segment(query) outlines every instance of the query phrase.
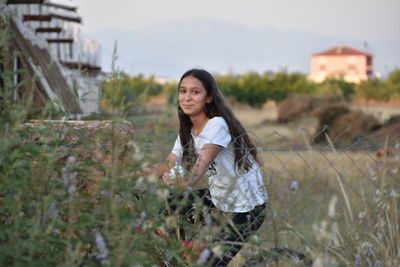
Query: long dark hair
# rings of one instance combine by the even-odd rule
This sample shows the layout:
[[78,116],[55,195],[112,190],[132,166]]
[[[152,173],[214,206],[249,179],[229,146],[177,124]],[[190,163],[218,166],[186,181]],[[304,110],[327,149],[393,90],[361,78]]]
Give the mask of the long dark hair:
[[[226,104],[223,96],[213,76],[205,70],[201,69],[191,69],[184,73],[179,82],[178,91],[182,81],[185,77],[191,76],[201,81],[207,92],[207,95],[212,97],[212,102],[205,105],[205,112],[208,118],[219,116],[223,117],[228,125],[234,148],[235,162],[235,170],[242,170],[249,171],[252,166],[252,163],[249,157],[251,154],[257,162],[257,149],[250,139],[247,133],[242,125],[234,115],[230,108]],[[184,113],[178,103],[178,113],[180,124],[179,132],[181,144],[183,151],[182,161],[188,169],[192,167],[196,158],[194,150],[194,142],[191,134],[191,130],[193,125],[189,116]]]

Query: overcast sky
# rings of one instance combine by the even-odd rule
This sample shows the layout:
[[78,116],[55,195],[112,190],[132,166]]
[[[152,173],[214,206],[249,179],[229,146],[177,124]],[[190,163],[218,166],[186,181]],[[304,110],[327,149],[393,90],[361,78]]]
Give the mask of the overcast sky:
[[144,29],[168,21],[189,18],[210,18],[257,28],[265,28],[301,30],[321,34],[325,34],[337,37],[356,38],[368,40],[385,39],[400,40],[400,0],[111,0],[57,0],[53,2],[67,3],[78,6],[78,12],[83,18],[83,32],[91,33],[103,30],[115,29],[124,30]]
[[[78,14],[83,18],[82,37],[96,40],[100,45],[100,64],[105,71],[110,71],[111,62],[115,41],[118,45],[118,58],[117,65],[124,71],[131,74],[140,72],[146,74],[164,77],[174,77],[188,67],[199,66],[219,73],[229,71],[245,72],[250,70],[259,71],[277,71],[284,67],[290,71],[309,72],[309,58],[311,54],[322,51],[337,45],[348,45],[374,54],[374,71],[384,75],[400,66],[400,0],[51,0],[56,3],[62,3],[78,7]],[[213,40],[208,47],[204,40]]]

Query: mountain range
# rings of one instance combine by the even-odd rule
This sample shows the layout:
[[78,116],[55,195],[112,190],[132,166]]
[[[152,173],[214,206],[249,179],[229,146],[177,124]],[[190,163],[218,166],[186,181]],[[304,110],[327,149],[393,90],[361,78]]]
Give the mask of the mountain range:
[[280,30],[272,28],[251,28],[241,25],[220,21],[200,18],[171,21],[167,23],[158,24],[146,29],[126,31],[116,30],[108,30],[84,35],[85,38],[95,39],[101,46],[101,63],[103,71],[110,71],[113,51],[116,45],[118,59],[114,62],[119,69],[132,75],[140,73],[168,78],[178,78],[186,70],[193,67],[201,67],[216,73],[243,73],[249,71],[256,71],[261,73],[267,71],[278,71],[284,68],[290,72],[299,72],[307,74],[310,70],[310,56],[315,53],[323,51],[339,45],[345,45],[374,54],[374,72],[379,72],[384,76],[395,69],[400,67],[400,39],[386,40],[363,40],[355,38],[351,39],[331,36],[328,28],[325,35],[296,30]]

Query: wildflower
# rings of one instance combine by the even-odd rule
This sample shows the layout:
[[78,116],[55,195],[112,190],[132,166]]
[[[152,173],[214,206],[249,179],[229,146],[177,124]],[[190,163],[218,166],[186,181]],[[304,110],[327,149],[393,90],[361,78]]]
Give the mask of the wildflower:
[[361,257],[359,255],[355,255],[355,257],[354,264],[357,265],[361,265],[362,261],[361,263]]
[[157,198],[163,199],[167,198],[169,194],[169,190],[164,188],[161,188],[156,190],[156,195],[159,197]]
[[57,228],[53,230],[53,233],[56,235],[62,234],[61,233],[60,229]]
[[295,193],[297,192],[299,187],[299,183],[296,181],[292,181],[291,185],[290,187],[292,192]]
[[95,242],[100,252],[100,253],[96,255],[96,258],[100,260],[102,264],[106,264],[109,262],[106,259],[108,255],[108,249],[107,249],[105,241],[101,233],[96,230],[95,235]]
[[[383,242],[384,238],[384,235],[379,231],[375,233],[377,234],[376,235],[379,241]],[[375,228],[378,228],[380,226],[375,226]]]
[[129,141],[127,145],[129,145],[127,146],[134,149],[133,160],[137,161],[141,161],[144,157],[144,155],[141,151],[139,146],[135,142],[131,140],[132,141]]
[[137,188],[140,187],[144,185],[145,179],[144,177],[138,177],[138,178],[135,183],[135,186],[133,187]]
[[145,161],[143,161],[143,163],[142,161],[140,165],[141,169],[143,169],[149,168],[150,165],[149,162]]
[[148,220],[144,222],[143,222],[142,226],[143,230],[153,229],[154,227],[154,222]]
[[262,241],[261,240],[259,236],[259,235],[254,234],[254,236],[253,234],[250,238],[250,242],[254,243],[258,243]]
[[150,184],[155,184],[159,182],[158,176],[157,178],[156,176],[151,174],[151,175],[148,176],[146,182],[148,182]]
[[144,220],[145,219],[147,215],[146,216],[146,212],[142,211],[140,214],[140,220]]
[[126,200],[126,195],[122,193],[120,193],[116,195],[115,198],[116,201],[121,203],[122,202],[125,200]]
[[64,187],[68,187],[69,183],[69,179],[68,172],[69,171],[67,167],[63,167],[61,170],[62,178],[62,184],[63,182]]
[[364,211],[360,212],[358,215],[359,219],[361,219],[365,218],[365,217],[367,213]]
[[271,210],[268,212],[270,217],[274,219],[276,219],[278,216],[277,212],[272,210]]
[[218,245],[216,246],[215,246],[211,249],[213,254],[214,254],[220,257],[220,255],[221,257],[223,253],[223,249],[222,246]]
[[73,171],[71,171],[71,169],[67,167],[63,167],[61,171],[62,171],[62,182],[65,188],[67,188],[69,194],[73,193],[76,191],[76,187],[74,184],[76,181],[77,173]]
[[375,247],[369,242],[364,242],[361,244],[361,248],[364,253],[367,257],[370,257],[374,255],[374,251]]
[[200,254],[198,259],[196,263],[198,265],[206,264],[208,259],[210,258],[211,254],[211,253],[210,249],[207,248],[203,250]]
[[328,211],[328,216],[332,218],[335,217],[336,210],[336,206],[337,200],[338,200],[336,195],[334,195],[331,200],[329,204]]
[[396,192],[396,190],[391,190],[390,195],[391,198],[399,198],[399,194],[400,193]]
[[64,186],[69,194],[75,193],[77,189],[75,183],[76,185],[77,172],[73,170],[76,166],[76,158],[73,156],[69,156],[66,161],[66,167],[61,168],[61,175],[62,175],[61,179]]
[[69,156],[66,161],[67,167],[72,168],[76,166],[76,158],[73,156]]
[[77,189],[75,185],[70,185],[68,189],[68,193],[71,194],[75,192],[76,192]]
[[102,190],[100,193],[101,195],[107,197],[111,197],[112,195],[112,193],[110,191],[106,190]]
[[138,227],[142,225],[147,215],[145,211],[142,211],[140,214],[140,215],[138,219],[133,225],[133,227]]
[[54,201],[52,202],[51,202],[48,209],[45,214],[46,216],[50,218],[54,218],[54,217],[58,216],[57,204],[58,203]]
[[379,189],[376,189],[375,192],[375,193],[378,197],[381,193]]
[[373,266],[376,267],[377,267],[381,266],[381,262],[378,260],[376,260]]

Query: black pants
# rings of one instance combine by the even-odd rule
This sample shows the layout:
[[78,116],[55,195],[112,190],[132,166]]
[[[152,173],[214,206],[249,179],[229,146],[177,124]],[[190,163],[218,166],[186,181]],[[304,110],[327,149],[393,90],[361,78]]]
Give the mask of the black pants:
[[[208,189],[203,189],[192,191],[186,191],[179,195],[168,199],[170,211],[179,216],[181,224],[193,224],[205,226],[213,225],[217,226],[218,232],[213,234],[212,239],[208,248],[209,255],[204,265],[207,266],[227,266],[230,261],[240,250],[247,241],[251,234],[257,231],[264,221],[265,215],[266,204],[259,205],[249,212],[237,213],[226,213],[218,210],[212,202],[210,194]],[[218,245],[220,253],[215,254],[211,248]],[[186,233],[180,232],[184,239]]]

